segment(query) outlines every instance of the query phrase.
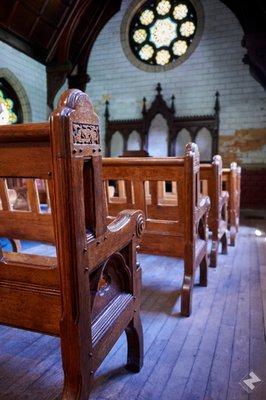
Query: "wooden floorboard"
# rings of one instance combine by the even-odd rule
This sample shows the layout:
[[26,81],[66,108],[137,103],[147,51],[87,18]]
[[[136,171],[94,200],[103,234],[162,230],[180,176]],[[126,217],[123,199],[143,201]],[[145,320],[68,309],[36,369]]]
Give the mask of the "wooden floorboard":
[[[138,374],[129,373],[124,368],[126,357],[126,340],[124,334],[118,341],[96,374],[94,389],[91,395],[92,400],[216,400],[266,400],[266,354],[265,331],[266,301],[266,220],[244,220],[239,232],[236,248],[230,247],[228,255],[220,255],[217,269],[209,269],[209,283],[206,289],[195,284],[193,299],[193,312],[190,318],[181,318],[180,313],[180,290],[182,282],[182,261],[172,258],[149,255],[140,255],[139,259],[143,269],[142,312],[145,357],[143,370]],[[2,326],[0,326],[0,400],[60,400],[63,376],[61,366],[59,339]],[[250,395],[239,385],[239,381],[253,370],[263,381]],[[33,251],[43,253],[46,247],[42,245]],[[259,229],[263,234],[259,237],[255,236],[255,229]],[[53,248],[48,248],[49,255],[53,254]]]

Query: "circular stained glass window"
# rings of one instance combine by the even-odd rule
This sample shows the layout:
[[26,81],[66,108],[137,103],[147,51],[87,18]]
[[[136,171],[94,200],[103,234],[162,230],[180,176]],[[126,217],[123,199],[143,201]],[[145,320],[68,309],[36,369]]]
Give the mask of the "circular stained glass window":
[[140,68],[149,71],[173,68],[188,58],[198,44],[203,28],[203,11],[198,0],[193,0],[151,0],[145,1],[135,1],[126,14],[122,26],[122,42],[124,50],[131,62]]

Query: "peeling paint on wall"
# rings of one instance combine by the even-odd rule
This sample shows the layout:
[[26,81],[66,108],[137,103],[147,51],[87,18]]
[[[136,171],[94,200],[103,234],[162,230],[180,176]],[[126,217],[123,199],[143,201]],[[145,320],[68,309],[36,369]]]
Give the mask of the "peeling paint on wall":
[[235,161],[240,164],[266,164],[266,128],[264,129],[244,129],[238,130],[232,135],[220,135],[219,140],[219,152],[223,158],[223,162],[225,166],[228,166],[231,162]]

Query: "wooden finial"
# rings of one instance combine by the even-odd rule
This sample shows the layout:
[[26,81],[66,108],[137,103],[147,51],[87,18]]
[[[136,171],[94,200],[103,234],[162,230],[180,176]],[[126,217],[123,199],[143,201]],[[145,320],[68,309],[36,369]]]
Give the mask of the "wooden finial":
[[171,111],[174,115],[175,111],[175,97],[176,96],[172,95],[171,100]]
[[158,83],[156,89],[158,97],[159,96],[161,96],[162,88],[160,83]]
[[220,94],[218,90],[215,95],[216,99],[215,98],[215,103],[214,110],[217,115],[220,111],[220,99],[219,101]]
[[147,101],[145,97],[144,96],[143,100],[142,115],[146,115],[147,111],[146,105],[146,101]]
[[110,104],[108,100],[106,100],[105,103],[105,111],[104,115],[106,120],[108,121],[110,117],[109,107],[109,103]]

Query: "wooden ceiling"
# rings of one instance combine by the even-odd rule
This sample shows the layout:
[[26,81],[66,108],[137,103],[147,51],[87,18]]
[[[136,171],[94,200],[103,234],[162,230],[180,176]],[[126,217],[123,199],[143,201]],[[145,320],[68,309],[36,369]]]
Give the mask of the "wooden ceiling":
[[1,0],[0,26],[3,31],[2,35],[9,42],[13,36],[12,44],[42,63],[46,64],[51,57],[57,41],[60,36],[65,25],[71,13],[75,0],[19,0],[15,1],[5,0]]
[[[101,29],[115,13],[119,11],[122,0],[0,0],[1,9],[0,16],[0,39],[47,66],[48,94],[48,106],[53,107],[53,99],[57,91],[68,77],[70,87],[76,86],[84,90],[89,78],[87,74],[87,64],[91,49]],[[244,31],[243,46],[247,48],[247,55],[244,61],[250,65],[251,73],[266,87],[266,0],[220,0],[231,9],[241,23]]]

